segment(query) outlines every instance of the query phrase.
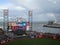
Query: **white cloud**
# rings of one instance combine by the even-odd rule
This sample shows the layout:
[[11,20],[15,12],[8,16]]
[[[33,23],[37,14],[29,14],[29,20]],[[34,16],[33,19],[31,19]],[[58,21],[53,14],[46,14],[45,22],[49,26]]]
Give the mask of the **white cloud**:
[[13,6],[13,4],[3,4],[5,5],[0,5],[0,9],[7,9]]
[[14,6],[13,9],[15,7],[16,10],[24,10],[26,9],[20,6]]
[[3,17],[0,17],[0,19],[3,19]]
[[25,7],[29,9],[36,9],[40,8],[40,7],[37,1],[35,0],[11,0],[11,2],[15,4],[20,6],[21,4],[24,8]]
[[54,17],[56,16],[52,13],[47,13],[47,16]]
[[54,4],[58,3],[57,2],[56,0],[48,0],[48,1],[53,3]]
[[[0,19],[4,19],[4,17],[0,17]],[[9,17],[10,20],[12,17]]]
[[56,17],[54,13],[47,13],[48,18],[50,18],[52,20],[56,21],[57,23],[57,21]]
[[3,9],[10,9],[13,10],[11,9],[16,10],[24,10],[26,9],[21,6],[17,6],[13,4],[6,4],[4,5],[0,5],[0,10]]
[[53,3],[56,4],[58,2],[54,1]]
[[56,17],[54,13],[43,13],[41,14],[34,14],[33,17],[33,21],[56,21],[57,23],[57,21]]

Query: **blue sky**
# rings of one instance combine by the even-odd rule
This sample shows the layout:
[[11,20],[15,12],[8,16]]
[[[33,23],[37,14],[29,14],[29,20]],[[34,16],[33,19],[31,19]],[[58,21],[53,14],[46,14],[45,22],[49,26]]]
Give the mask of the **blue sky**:
[[0,4],[4,4],[8,3],[8,0],[0,0]]
[[17,17],[22,17],[26,19],[27,21],[28,17],[28,11],[31,10],[32,10],[33,14],[33,21],[46,21],[53,20],[60,21],[60,7],[59,3],[60,5],[60,0],[0,0],[0,16],[1,18],[0,19],[3,19],[2,15],[3,17],[3,9],[9,9],[9,17],[13,19],[14,16],[14,18]]

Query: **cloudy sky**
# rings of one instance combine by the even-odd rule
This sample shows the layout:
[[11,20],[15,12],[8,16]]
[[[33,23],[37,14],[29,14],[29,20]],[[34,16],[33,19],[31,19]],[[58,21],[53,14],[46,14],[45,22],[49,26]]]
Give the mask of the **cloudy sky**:
[[60,21],[60,0],[0,0],[0,20],[3,19],[3,9],[9,9],[9,18],[14,20],[16,17],[22,17],[26,19],[27,21],[28,19],[28,11],[31,10],[32,10],[33,14],[33,21],[46,21],[53,20]]

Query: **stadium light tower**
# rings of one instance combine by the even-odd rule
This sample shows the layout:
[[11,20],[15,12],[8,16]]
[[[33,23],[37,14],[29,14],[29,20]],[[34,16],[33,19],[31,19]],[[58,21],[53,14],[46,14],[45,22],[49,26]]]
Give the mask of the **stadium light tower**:
[[33,11],[29,10],[28,15],[29,16],[28,19],[30,24],[30,28],[29,31],[32,31],[32,12]]
[[4,19],[3,25],[4,31],[8,32],[6,31],[8,31],[7,27],[8,29],[8,9],[5,9],[3,10],[4,16],[3,15]]

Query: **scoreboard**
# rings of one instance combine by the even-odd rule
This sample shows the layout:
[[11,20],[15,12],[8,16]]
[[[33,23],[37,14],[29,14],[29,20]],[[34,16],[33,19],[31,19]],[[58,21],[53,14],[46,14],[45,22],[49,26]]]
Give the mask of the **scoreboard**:
[[16,23],[17,25],[18,26],[23,26],[21,27],[26,26],[26,22],[20,22]]
[[12,26],[12,30],[14,31],[18,30],[22,30],[25,31],[26,29],[26,22],[19,22],[15,24],[17,25],[16,26]]

